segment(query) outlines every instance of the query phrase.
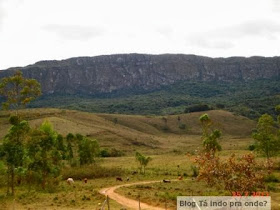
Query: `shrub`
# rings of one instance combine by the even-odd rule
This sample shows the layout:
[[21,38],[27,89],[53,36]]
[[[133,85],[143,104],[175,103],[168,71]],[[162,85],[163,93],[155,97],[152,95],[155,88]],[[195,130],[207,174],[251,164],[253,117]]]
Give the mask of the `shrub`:
[[197,177],[199,175],[199,171],[197,167],[193,165],[191,165],[192,177]]
[[256,162],[255,157],[251,154],[245,154],[240,158],[236,158],[233,153],[230,158],[226,160],[222,160],[218,157],[208,153],[202,154],[196,158],[196,162],[198,163],[199,167],[199,172],[198,181],[203,180],[210,186],[219,186],[223,185],[225,190],[232,192],[237,191],[243,193],[247,191],[250,192],[254,191],[259,188],[264,188],[263,180],[264,176],[267,171],[259,170],[260,165]]
[[110,154],[108,150],[106,149],[102,149],[100,152],[100,157],[110,157]]
[[265,183],[266,182],[279,182],[280,181],[278,177],[276,175],[272,174],[269,175],[264,178]]
[[108,149],[102,149],[100,152],[100,156],[103,157],[119,157],[124,156],[124,152],[120,150],[118,150],[114,148],[112,148],[109,152]]
[[112,148],[110,152],[110,156],[113,157],[119,157],[124,156],[124,152],[116,149],[114,148]]
[[249,145],[248,149],[251,151],[255,150],[256,146],[254,144],[250,144],[252,145]]
[[183,130],[186,129],[186,124],[182,123],[180,123],[179,126],[179,128]]
[[206,104],[196,104],[198,105],[193,105],[186,107],[185,111],[184,111],[185,113],[198,112],[203,111],[212,110],[213,108]]
[[169,127],[166,125],[165,124],[162,128],[163,131],[165,132],[169,131]]
[[276,192],[278,190],[277,187],[275,183],[269,183],[267,187],[267,190],[270,191]]

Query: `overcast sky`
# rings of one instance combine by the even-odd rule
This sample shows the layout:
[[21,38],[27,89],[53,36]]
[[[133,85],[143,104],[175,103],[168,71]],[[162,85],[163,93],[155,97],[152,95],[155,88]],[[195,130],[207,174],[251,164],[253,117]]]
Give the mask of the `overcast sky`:
[[248,56],[258,55],[265,56],[280,56],[280,0],[0,0],[0,69],[31,64],[40,60],[61,59],[79,56],[90,56],[121,53],[149,53],[153,54],[170,53],[179,53],[203,55],[213,57]]

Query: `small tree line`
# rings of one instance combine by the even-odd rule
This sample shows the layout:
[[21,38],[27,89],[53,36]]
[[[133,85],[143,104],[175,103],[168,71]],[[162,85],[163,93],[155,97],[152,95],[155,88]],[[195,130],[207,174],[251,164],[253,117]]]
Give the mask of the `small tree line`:
[[31,128],[28,122],[19,114],[18,109],[23,108],[29,103],[41,94],[40,84],[35,79],[27,79],[23,77],[21,72],[17,71],[12,77],[3,78],[0,83],[0,93],[6,100],[2,105],[3,109],[10,109],[15,110],[15,114],[9,117],[9,122],[11,126],[0,147],[0,158],[4,163],[0,169],[6,172],[7,176],[7,194],[15,195],[15,185],[19,185],[24,182],[30,186],[33,184],[41,185],[42,189],[46,189],[46,186],[51,187],[57,186],[60,180],[61,169],[67,161],[71,164],[76,161],[78,165],[92,164],[95,160],[95,157],[99,155],[99,146],[97,141],[92,139],[87,138],[79,134],[74,135],[70,133],[65,138],[54,130],[52,124],[46,120],[37,128]]
[[[62,166],[66,163],[72,164],[76,159],[75,166],[90,164],[94,163],[95,159],[99,154],[99,146],[97,141],[89,139],[79,134],[75,136],[73,134],[68,134],[66,138],[56,132],[53,128],[52,124],[47,120],[42,123],[39,128],[34,129],[30,127],[28,122],[24,120],[20,121],[18,116],[12,116],[10,119],[11,127],[8,133],[3,139],[3,143],[0,147],[0,157],[4,162],[7,168],[7,194],[15,194],[15,183],[20,184],[24,182],[29,185],[36,184],[41,185],[42,189],[46,189],[46,184],[49,187],[53,187],[59,183]],[[74,136],[73,139],[69,136]]]

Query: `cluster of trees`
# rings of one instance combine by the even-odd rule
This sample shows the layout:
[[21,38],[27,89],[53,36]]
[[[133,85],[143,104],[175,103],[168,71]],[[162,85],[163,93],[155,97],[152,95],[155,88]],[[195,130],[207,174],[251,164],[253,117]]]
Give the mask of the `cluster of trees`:
[[0,159],[5,163],[0,168],[6,171],[7,177],[7,194],[15,195],[15,184],[27,183],[30,187],[32,184],[41,185],[43,190],[47,186],[52,187],[57,185],[60,179],[60,175],[63,164],[68,162],[71,164],[76,161],[80,165],[90,164],[94,162],[95,157],[99,155],[99,146],[96,140],[89,139],[79,134],[74,135],[69,133],[66,138],[56,132],[50,122],[44,121],[39,128],[31,128],[27,120],[22,119],[22,117],[18,112],[18,108],[23,108],[31,101],[41,94],[40,85],[36,80],[23,78],[22,73],[18,71],[12,76],[3,79],[0,84],[0,94],[6,98],[6,101],[2,104],[4,109],[12,108],[16,113],[9,118],[11,126],[0,147]]
[[[70,133],[66,136],[66,146],[61,145],[63,146],[60,147],[64,148],[66,158],[72,166],[77,166],[82,165],[91,164],[95,162],[95,157],[98,157],[100,153],[100,149],[97,140],[93,139],[90,139],[80,134],[72,135],[74,134]],[[61,141],[62,143],[63,139],[61,136]]]
[[24,182],[30,186],[33,184],[41,185],[42,189],[46,189],[46,186],[53,187],[59,183],[61,171],[64,164],[71,164],[75,163],[78,165],[92,164],[97,156],[99,155],[99,146],[96,140],[89,139],[79,134],[75,136],[71,133],[65,138],[54,130],[52,124],[48,121],[44,121],[39,128],[32,129],[27,122],[29,121],[21,120],[19,116],[11,116],[10,119],[11,127],[8,133],[3,139],[3,143],[0,147],[0,159],[2,159],[6,165],[7,179],[7,194],[12,194],[13,196],[15,191],[14,189],[15,183],[20,184]]
[[[219,186],[230,192],[238,192],[242,195],[246,192],[252,192],[259,188],[264,188],[264,180],[266,176],[272,173],[273,167],[273,163],[270,158],[280,154],[280,116],[278,116],[278,122],[274,121],[273,117],[267,114],[261,116],[258,121],[257,127],[253,134],[253,137],[256,141],[254,148],[259,152],[264,155],[267,159],[266,163],[262,165],[255,160],[255,156],[251,153],[243,155],[241,158],[236,158],[235,154],[233,154],[227,159],[221,159],[217,153],[222,149],[218,141],[221,136],[221,131],[212,128],[213,123],[207,114],[205,114],[200,117],[200,121],[202,126],[202,133],[203,151],[196,157],[195,162],[197,164],[198,172],[197,180],[203,180],[210,186]],[[276,111],[280,114],[280,106],[276,106]]]

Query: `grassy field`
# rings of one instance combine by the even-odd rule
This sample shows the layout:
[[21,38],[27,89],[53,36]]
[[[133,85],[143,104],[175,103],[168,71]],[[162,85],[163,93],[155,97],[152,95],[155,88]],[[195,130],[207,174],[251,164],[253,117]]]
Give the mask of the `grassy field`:
[[180,181],[171,181],[171,183],[158,183],[143,185],[139,185],[127,187],[121,187],[115,191],[128,197],[137,200],[139,196],[143,202],[164,208],[165,206],[169,209],[176,209],[177,196],[185,196],[200,195],[207,196],[214,195],[212,196],[224,195],[224,192],[215,188],[209,188],[206,184],[202,183],[198,183],[190,178]]
[[[105,197],[98,193],[99,190],[106,187],[120,184],[120,182],[116,182],[115,177],[104,177],[106,178],[90,179],[87,184],[86,184],[76,179],[74,187],[67,184],[66,181],[61,181],[56,190],[47,192],[39,190],[39,191],[33,188],[29,191],[28,187],[24,185],[16,188],[16,193],[15,200],[5,196],[6,192],[6,189],[3,185],[0,189],[0,199],[1,205],[0,209],[13,209],[13,205],[17,209],[28,209],[32,210],[39,209],[97,209],[101,206],[97,204],[104,203]],[[138,167],[134,157],[126,157],[106,158],[98,161],[98,166],[109,168],[121,168],[123,173],[119,175],[125,180],[128,176],[130,179],[129,183],[147,180],[175,179],[177,176],[178,170],[173,170],[177,168],[177,163],[181,166],[180,171],[189,171],[189,160],[183,155],[159,155],[157,156],[152,156],[153,160],[149,166],[145,175],[135,174],[137,175],[132,175],[132,171],[137,171]],[[112,209],[120,209],[123,207],[111,199],[110,201],[110,205]],[[82,171],[91,170],[91,166],[86,168],[77,168],[72,170],[80,170]],[[162,163],[163,158],[165,160],[170,160],[170,163],[166,165]]]
[[[94,166],[71,168],[64,167],[62,174],[61,181],[55,190],[44,191],[33,188],[29,190],[27,186],[23,185],[16,187],[16,198],[6,197],[5,179],[4,175],[0,176],[0,209],[100,209],[100,203],[104,202],[105,197],[97,192],[102,188],[121,184],[115,180],[116,176],[121,176],[124,180],[129,176],[131,183],[146,180],[178,179],[178,175],[184,175],[185,180],[168,184],[160,183],[119,188],[117,192],[134,199],[140,194],[142,201],[164,207],[165,203],[169,208],[174,209],[176,195],[222,195],[226,192],[221,189],[207,187],[204,183],[192,180],[192,158],[195,154],[201,147],[201,129],[199,123],[199,116],[204,113],[197,113],[163,116],[151,116],[108,114],[95,114],[77,111],[54,109],[31,109],[20,112],[23,118],[28,120],[32,127],[38,127],[46,118],[54,125],[54,129],[65,136],[69,133],[79,133],[93,139],[97,139],[101,148],[115,148],[124,152],[124,157],[99,158]],[[239,155],[248,153],[248,145],[252,143],[251,133],[257,123],[242,116],[237,116],[225,111],[213,110],[206,112],[215,123],[215,127],[220,129],[223,134],[220,141],[223,149],[219,156],[227,157],[232,153]],[[138,165],[134,156],[136,150],[152,157],[152,160],[148,166],[145,175],[132,175],[133,171],[138,171]],[[7,133],[9,126],[8,119],[10,112],[0,112],[0,140]],[[277,209],[280,202],[280,188],[279,183],[271,183],[271,192],[274,208]],[[67,185],[65,179],[71,175],[76,176],[75,187]],[[78,180],[94,173],[97,178],[93,178],[86,184]],[[112,209],[122,209],[123,207],[112,200],[110,204]],[[280,180],[280,171],[275,174]],[[103,172],[108,174],[100,177]]]
[[[114,178],[109,178],[107,179],[101,179],[91,180],[86,184],[81,181],[75,181],[74,187],[69,185],[63,180],[56,191],[52,193],[36,191],[34,189],[29,192],[25,186],[17,188],[16,194],[15,198],[10,198],[4,197],[5,192],[5,188],[1,188],[0,194],[0,198],[1,204],[0,209],[27,209],[31,210],[44,209],[64,209],[62,210],[71,209],[99,209],[105,200],[104,196],[98,193],[98,190],[104,187],[116,184]],[[123,208],[119,204],[112,200],[110,202],[112,209],[119,209]]]
[[[163,208],[166,207],[169,209],[176,209],[176,202],[177,196],[228,196],[232,195],[229,192],[222,189],[207,186],[204,182],[197,182],[196,180],[189,178],[184,179],[186,180],[180,181],[171,181],[171,183],[158,183],[143,185],[138,185],[127,187],[123,187],[116,190],[116,192],[125,196],[136,200],[140,197],[141,201],[155,206],[159,206]],[[280,187],[278,183],[278,190],[269,193],[272,199],[272,210],[278,210],[280,207]]]
[[[118,182],[111,176],[102,178],[90,179],[87,184],[75,179],[75,187],[67,185],[65,181],[62,180],[56,190],[47,192],[32,188],[29,193],[27,186],[23,186],[17,187],[15,201],[11,198],[5,196],[6,188],[2,186],[0,192],[1,209],[13,209],[13,205],[18,209],[28,209],[32,210],[39,209],[96,209],[100,208],[100,203],[104,202],[105,197],[97,192],[103,188],[124,183],[132,183],[147,180],[161,180],[165,179],[176,180],[179,174],[184,175],[184,181],[173,181],[170,183],[158,183],[118,188],[116,192],[137,200],[139,195],[142,202],[158,206],[165,207],[165,202],[169,209],[175,209],[176,201],[176,196],[181,195],[229,195],[229,192],[224,192],[223,189],[214,188],[210,188],[203,182],[198,182],[192,178],[192,171],[190,166],[193,164],[191,158],[183,154],[166,154],[164,155],[153,155],[151,163],[149,164],[145,175],[136,174],[132,175],[132,171],[137,171],[138,165],[134,157],[129,156],[127,157],[105,158],[98,161],[98,166],[104,167],[108,169],[113,168],[121,168],[123,172],[119,175],[125,180],[129,176],[130,182]],[[275,187],[270,192],[272,198],[274,210],[278,209],[280,201],[280,182],[271,184]],[[112,200],[110,202],[111,208],[115,210],[124,208],[120,205]],[[91,170],[95,166],[84,168],[76,168],[72,170],[80,170],[79,174],[83,174],[81,171]],[[221,157],[228,157],[230,151],[225,151],[221,153]],[[248,152],[239,150],[234,152],[240,155]],[[275,174],[280,180],[280,170]]]
[[[28,109],[21,112],[24,119],[28,119],[31,126],[34,127],[39,126],[47,118],[53,125],[55,130],[59,133],[65,136],[70,132],[74,134],[79,133],[93,139],[97,139],[101,147],[106,148],[115,148],[122,151],[128,155],[134,154],[135,150],[152,155],[174,152],[180,153],[191,152],[197,149],[201,144],[200,138],[201,130],[199,122],[199,116],[205,112],[192,113],[188,114],[163,116],[118,115],[116,114],[95,114],[77,111],[54,109]],[[215,123],[215,127],[221,129],[223,136],[221,143],[224,149],[234,150],[239,149],[246,149],[248,143],[252,141],[250,134],[256,123],[253,121],[241,116],[236,116],[229,112],[218,110],[206,111]],[[2,139],[7,132],[9,127],[8,118],[10,113],[4,112],[0,112],[0,139]]]

